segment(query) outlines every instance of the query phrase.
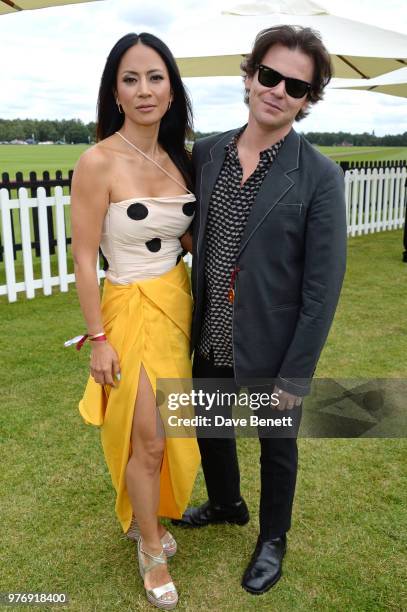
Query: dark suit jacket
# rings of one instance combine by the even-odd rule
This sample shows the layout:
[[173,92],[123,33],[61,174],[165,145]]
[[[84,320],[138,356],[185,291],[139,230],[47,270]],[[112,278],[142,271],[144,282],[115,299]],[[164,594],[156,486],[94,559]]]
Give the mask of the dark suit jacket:
[[[345,214],[344,179],[342,169],[320,153],[292,129],[286,138],[259,191],[249,217],[241,242],[236,264],[241,269],[236,278],[233,314],[233,349],[235,378],[238,385],[268,384],[271,377],[284,390],[302,396],[310,393],[310,383],[334,316],[345,271],[347,230]],[[202,325],[205,294],[205,237],[208,208],[211,194],[225,157],[225,147],[237,130],[203,139],[194,144],[193,161],[196,173],[197,210],[193,230],[194,240],[192,278],[194,305],[191,350],[196,346]]]

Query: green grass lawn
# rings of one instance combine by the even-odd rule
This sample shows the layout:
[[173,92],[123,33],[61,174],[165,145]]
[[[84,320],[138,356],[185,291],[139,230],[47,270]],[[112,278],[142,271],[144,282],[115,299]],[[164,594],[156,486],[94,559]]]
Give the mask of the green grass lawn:
[[[68,177],[68,172],[74,168],[82,152],[88,148],[88,145],[0,145],[0,183],[2,180],[2,173],[7,172],[11,181],[15,180],[17,172],[22,172],[25,180],[29,180],[29,174],[32,170],[37,173],[37,178],[42,180],[42,175],[44,171],[49,171],[51,179],[55,179],[55,171],[60,170],[64,179]],[[12,194],[13,199],[17,197],[17,192],[13,189]],[[69,188],[64,188],[64,193],[69,194]]]
[[80,155],[88,146],[83,145],[0,145],[0,179],[3,172],[9,172],[10,178],[15,177],[15,173],[19,171],[23,172],[24,176],[28,178],[30,171],[34,171],[38,174],[48,170],[55,178],[55,170],[62,170],[63,176],[67,176],[69,170],[73,169]]
[[331,147],[319,146],[318,149],[326,155],[336,161],[368,161],[391,160],[407,160],[407,147],[382,147],[378,146],[368,147]]
[[402,262],[403,242],[403,230],[397,230],[349,238],[347,271],[339,305],[327,344],[319,362],[316,375],[332,377],[407,377],[407,314],[406,310],[407,264]]
[[[63,171],[63,176],[67,176],[68,171],[74,167],[81,153],[86,149],[88,145],[35,145],[31,146],[15,145],[0,145],[0,179],[3,172],[8,172],[12,178],[17,171],[21,171],[28,178],[30,170],[41,173],[47,169],[53,176],[57,170]],[[353,161],[388,159],[392,160],[407,159],[407,148],[391,147],[317,147],[324,153],[336,161],[346,160]]]
[[[83,424],[76,408],[87,378],[88,349],[78,352],[62,348],[63,341],[84,329],[74,288],[67,293],[27,301],[22,297],[13,305],[0,298],[1,338],[0,373],[3,395],[0,423],[3,486],[1,493],[2,537],[0,590],[68,592],[71,602],[69,610],[81,612],[146,611],[154,609],[146,602],[137,567],[134,544],[123,539],[114,514],[114,495],[100,446],[98,430]],[[296,498],[283,579],[267,594],[256,598],[242,591],[239,580],[252,551],[258,533],[259,455],[257,439],[238,440],[242,477],[242,490],[253,516],[247,527],[215,526],[196,531],[171,528],[179,543],[179,551],[169,565],[180,594],[179,611],[241,612],[248,610],[357,612],[405,609],[406,491],[404,475],[407,456],[405,439],[299,439],[300,465]],[[405,308],[407,265],[401,262],[401,231],[350,238],[348,271],[337,316],[317,371],[318,376],[345,377],[407,377],[407,332]],[[202,473],[198,475],[192,501],[197,504],[206,498]]]

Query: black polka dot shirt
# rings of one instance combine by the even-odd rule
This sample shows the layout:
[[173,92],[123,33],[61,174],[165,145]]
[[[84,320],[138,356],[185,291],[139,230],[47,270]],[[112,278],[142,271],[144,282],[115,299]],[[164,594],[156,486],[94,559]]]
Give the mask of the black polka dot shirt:
[[237,142],[245,127],[241,129],[226,147],[226,157],[214,188],[209,205],[206,234],[205,274],[206,288],[206,297],[201,335],[198,345],[198,352],[208,359],[213,352],[214,365],[220,367],[233,367],[232,340],[232,318],[233,306],[228,297],[231,275],[236,263],[236,259],[243,233],[252,207],[261,185],[283,142],[282,140],[260,153],[259,162],[254,172],[240,188],[243,172],[238,155]]

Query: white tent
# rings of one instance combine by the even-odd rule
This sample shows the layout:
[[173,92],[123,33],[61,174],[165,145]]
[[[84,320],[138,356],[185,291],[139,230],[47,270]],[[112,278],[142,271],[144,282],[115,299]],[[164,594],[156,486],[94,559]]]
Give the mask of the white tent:
[[44,8],[52,6],[58,6],[63,5],[80,3],[84,2],[95,1],[93,0],[16,0],[16,3],[12,0],[0,0],[0,14],[15,13],[24,10],[30,10]]
[[229,76],[240,75],[240,62],[250,49],[257,33],[267,27],[284,24],[299,25],[313,28],[319,32],[332,57],[336,77],[349,78],[370,78],[407,66],[407,35],[379,28],[328,13],[324,8],[309,0],[269,0],[265,2],[257,2],[241,6],[225,14],[219,14],[204,22],[199,23],[173,37],[174,43],[171,47],[174,51],[183,77],[210,76]]
[[337,79],[329,86],[338,89],[361,89],[401,97],[407,98],[407,67],[406,67],[372,79],[365,80],[362,82],[358,79]]

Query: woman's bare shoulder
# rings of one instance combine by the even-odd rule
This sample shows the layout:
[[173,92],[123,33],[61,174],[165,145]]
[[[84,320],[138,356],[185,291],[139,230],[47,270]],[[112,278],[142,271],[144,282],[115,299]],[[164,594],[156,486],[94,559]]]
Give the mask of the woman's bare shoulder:
[[109,155],[109,149],[104,145],[103,141],[92,146],[82,153],[77,162],[75,169],[76,171],[97,172],[106,171],[111,162],[111,155]]
[[72,181],[71,192],[73,200],[85,199],[88,205],[94,199],[104,207],[109,200],[110,194],[112,171],[112,166],[114,163],[114,158],[106,145],[104,140],[85,150],[79,158],[75,168]]

